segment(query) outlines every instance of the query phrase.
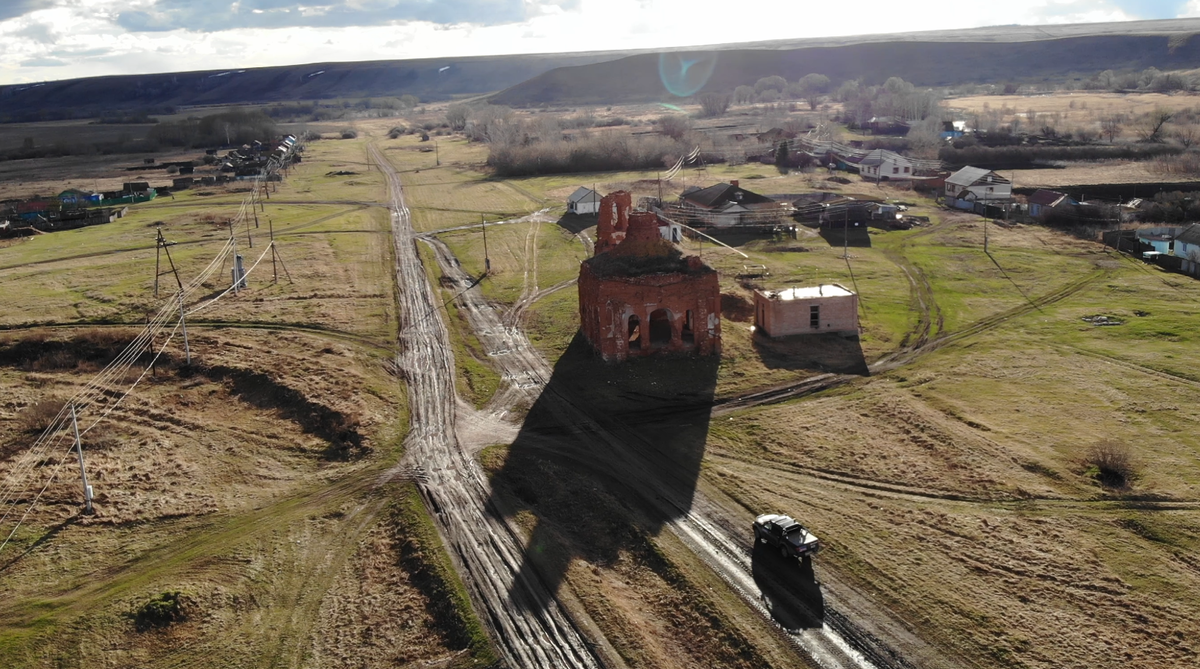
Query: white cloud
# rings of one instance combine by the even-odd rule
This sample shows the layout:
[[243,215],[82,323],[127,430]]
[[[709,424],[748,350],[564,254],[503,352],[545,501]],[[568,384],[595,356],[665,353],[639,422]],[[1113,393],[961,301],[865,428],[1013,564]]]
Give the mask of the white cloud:
[[[191,0],[51,0],[26,1],[31,11],[0,22],[0,84],[121,73],[141,73],[342,61],[621,49],[645,49],[797,38],[971,28],[980,26],[1129,20],[1133,17],[1108,0],[1015,0],[1009,3],[980,3],[965,11],[961,2],[938,0],[914,5],[885,0],[861,0],[854,5],[853,21],[847,21],[846,5],[833,3],[799,5],[793,0],[742,0],[735,5],[687,0],[455,0],[437,4],[458,9],[459,14],[440,13],[436,21],[390,20],[363,25],[315,26],[338,11],[343,23],[348,12],[421,4],[415,0],[313,0],[303,5],[287,0],[241,0],[236,7],[260,10],[273,21],[297,21],[315,24],[280,28],[246,27],[214,31],[212,24],[191,30],[171,27],[183,15],[169,13],[184,6],[208,6]],[[134,31],[120,16],[139,11],[165,30]],[[473,19],[504,17],[516,11],[524,20],[491,25]],[[1200,14],[1200,0],[1190,0],[1189,10]],[[487,7],[490,13],[473,13],[475,7]]]

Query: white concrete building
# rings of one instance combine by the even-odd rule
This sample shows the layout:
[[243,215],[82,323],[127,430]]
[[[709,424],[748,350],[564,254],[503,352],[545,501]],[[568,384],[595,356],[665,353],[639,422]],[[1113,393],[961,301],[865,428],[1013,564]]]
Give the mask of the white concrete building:
[[857,336],[859,332],[857,295],[839,284],[826,284],[817,286],[792,288],[781,290],[755,290],[755,325],[757,330],[772,338],[804,334],[834,333],[844,336]]

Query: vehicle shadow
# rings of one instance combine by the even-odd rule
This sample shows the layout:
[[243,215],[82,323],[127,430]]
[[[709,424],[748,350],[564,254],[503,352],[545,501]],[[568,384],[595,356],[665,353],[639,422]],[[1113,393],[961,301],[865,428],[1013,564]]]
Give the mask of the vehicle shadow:
[[835,334],[796,335],[775,339],[756,333],[752,339],[752,343],[764,365],[770,369],[807,370],[869,376],[869,370],[859,339],[855,337],[845,337]]
[[[480,458],[490,477],[493,493],[490,507],[520,525],[530,538],[511,597],[514,604],[538,611],[548,606],[575,557],[607,568],[624,559],[652,562],[661,561],[648,539],[691,508],[707,439],[719,357],[648,357],[612,365],[600,360],[579,333],[558,362],[541,395],[530,408],[518,436],[510,446],[485,449]],[[547,589],[521,587],[529,579],[543,582]]]
[[752,576],[760,592],[763,603],[777,623],[791,633],[805,629],[821,627],[825,616],[824,602],[819,583],[815,577],[811,558],[796,559],[783,556],[774,548],[756,540],[752,554]]

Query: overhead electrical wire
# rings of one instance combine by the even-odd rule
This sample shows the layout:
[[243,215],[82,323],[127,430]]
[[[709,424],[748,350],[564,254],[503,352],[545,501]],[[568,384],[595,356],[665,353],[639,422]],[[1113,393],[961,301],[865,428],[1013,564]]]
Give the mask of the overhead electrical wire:
[[[185,304],[224,264],[237,245],[233,231],[243,223],[249,228],[250,213],[258,202],[259,189],[282,164],[271,158],[265,168],[254,177],[250,192],[242,201],[237,214],[230,222],[231,235],[206,266],[186,283],[179,281],[179,290],[167,299],[134,339],[102,370],[70,398],[0,482],[0,506],[5,510],[0,516],[0,533],[6,522],[20,506],[20,500],[38,489],[0,544],[0,552],[5,548],[59,475],[61,468],[75,450],[74,430],[70,429],[72,412],[81,437],[98,425],[131,393],[157,362],[180,329],[184,316],[207,308],[232,291],[234,286],[188,310]],[[169,325],[171,330],[149,362],[131,384],[120,383],[147,350],[154,352],[157,338]],[[49,469],[49,477],[39,489],[33,471],[46,463],[50,454],[56,452],[63,441],[69,441],[69,446],[56,464]],[[274,246],[273,240],[251,267],[236,279],[238,283],[245,280]],[[108,404],[103,410],[81,424],[80,418],[97,404]],[[105,402],[104,397],[118,394],[115,400]]]

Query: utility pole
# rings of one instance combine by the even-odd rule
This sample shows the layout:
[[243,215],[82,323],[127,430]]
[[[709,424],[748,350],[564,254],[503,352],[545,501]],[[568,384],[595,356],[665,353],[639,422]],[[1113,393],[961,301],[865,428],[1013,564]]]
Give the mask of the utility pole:
[[239,294],[239,286],[240,282],[237,275],[238,265],[237,260],[239,256],[236,246],[236,239],[234,227],[234,222],[231,218],[229,222],[230,236],[230,240],[233,245],[233,254],[234,258],[232,274],[233,278],[233,288],[235,295]]
[[490,274],[490,259],[488,254],[486,234],[486,221],[483,215],[481,215],[481,227],[483,235],[483,240],[485,256],[485,276]]
[[166,254],[172,269],[173,274],[176,279],[179,290],[178,295],[178,300],[181,326],[182,325],[185,348],[186,364],[190,366],[191,364],[190,347],[187,334],[184,307],[184,290],[177,268],[174,264],[169,252],[169,249],[164,240],[163,245],[163,249]]
[[180,317],[185,347],[185,360],[187,365],[191,366],[190,346],[187,333],[185,316],[183,294],[182,289],[178,294],[178,300]]
[[270,240],[270,244],[272,253],[273,283],[277,283],[278,277],[275,244],[273,234],[273,224],[272,219],[268,217]]
[[154,285],[154,295],[157,300],[159,296],[160,258],[161,258],[161,253],[165,245],[161,232],[161,225],[157,226],[156,243],[156,267]]
[[848,250],[848,212],[849,206],[847,205],[844,210],[844,233],[843,238],[844,244],[843,259],[849,259]]
[[80,435],[78,427],[75,405],[71,403],[71,415],[75,441],[75,445],[78,455],[85,502],[85,514],[90,515],[93,513],[92,499],[93,495],[91,486],[88,484]]
[[440,166],[440,152],[438,146],[437,140],[434,140],[435,152],[435,162],[436,166]]
[[985,254],[990,255],[989,250],[988,223],[988,218],[985,216],[983,225],[984,239],[984,248]]

